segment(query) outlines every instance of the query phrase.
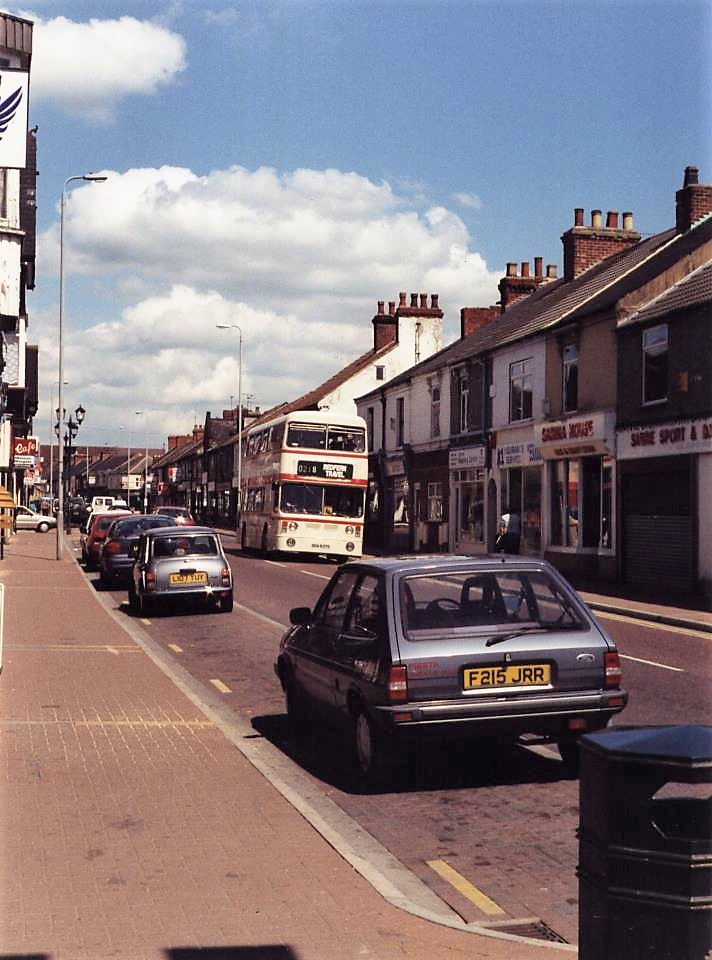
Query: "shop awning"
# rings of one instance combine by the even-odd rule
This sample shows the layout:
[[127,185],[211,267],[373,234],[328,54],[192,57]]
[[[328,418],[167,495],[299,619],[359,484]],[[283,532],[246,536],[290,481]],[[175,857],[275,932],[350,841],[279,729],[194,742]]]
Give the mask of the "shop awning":
[[4,487],[0,486],[0,508],[5,509],[16,509],[17,505],[11,493]]

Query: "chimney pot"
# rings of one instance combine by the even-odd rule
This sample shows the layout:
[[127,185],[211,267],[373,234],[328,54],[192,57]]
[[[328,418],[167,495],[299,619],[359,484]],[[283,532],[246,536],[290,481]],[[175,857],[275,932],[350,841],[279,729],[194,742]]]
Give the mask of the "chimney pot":
[[555,264],[548,264],[547,267],[547,279],[557,279],[557,268]]
[[542,272],[543,258],[540,256],[534,258],[535,272],[535,278],[542,278]]
[[399,295],[399,304],[402,308],[406,306],[406,292],[400,292]]
[[421,292],[420,297],[420,304],[421,308],[427,308],[427,294]]
[[596,210],[591,210],[591,225],[593,229],[601,229],[602,223],[602,213],[600,209]]
[[418,304],[418,294],[416,293],[411,293],[411,305],[410,303],[411,308],[417,308]]
[[439,294],[431,294],[431,309],[439,309]]
[[624,212],[622,216],[623,229],[627,231],[633,230],[633,212]]
[[530,275],[530,265],[528,261],[522,262],[521,267],[521,276],[528,278]]
[[699,180],[699,169],[694,166],[689,166],[685,168],[684,179],[684,187],[691,185],[698,184]]
[[607,219],[606,226],[609,228],[618,229],[618,219],[619,215],[617,211],[608,211],[607,215]]
[[584,208],[574,208],[574,226],[584,226]]
[[384,301],[380,300],[378,302],[378,314],[380,315],[384,314]]
[[517,276],[517,266],[515,262],[508,262],[506,268],[506,276],[513,277]]
[[390,317],[395,315],[396,306],[395,301],[390,301],[389,304],[389,313]]

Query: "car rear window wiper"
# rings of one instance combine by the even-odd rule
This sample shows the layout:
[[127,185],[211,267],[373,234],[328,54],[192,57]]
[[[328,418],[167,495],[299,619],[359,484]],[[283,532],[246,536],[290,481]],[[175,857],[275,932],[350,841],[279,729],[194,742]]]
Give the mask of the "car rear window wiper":
[[521,627],[515,631],[490,636],[485,642],[485,646],[489,647],[534,632],[547,632],[545,626],[540,624],[530,627]]

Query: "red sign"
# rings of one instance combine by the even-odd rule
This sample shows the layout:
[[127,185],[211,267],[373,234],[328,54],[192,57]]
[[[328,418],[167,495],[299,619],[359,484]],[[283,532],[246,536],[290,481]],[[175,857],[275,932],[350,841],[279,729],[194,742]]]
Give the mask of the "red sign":
[[24,438],[15,438],[13,450],[16,457],[21,456],[28,456],[35,457],[38,452],[38,443],[36,437],[28,437]]

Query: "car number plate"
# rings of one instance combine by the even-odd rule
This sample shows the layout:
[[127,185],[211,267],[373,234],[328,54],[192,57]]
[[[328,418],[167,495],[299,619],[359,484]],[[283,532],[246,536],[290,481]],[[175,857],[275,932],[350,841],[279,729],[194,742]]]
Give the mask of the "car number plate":
[[519,664],[514,665],[468,668],[464,669],[463,685],[465,690],[475,689],[509,687],[511,686],[546,685],[550,683],[551,677],[551,666],[547,664]]
[[207,573],[203,572],[194,572],[183,574],[177,573],[169,575],[169,584],[172,586],[202,584],[207,583]]

